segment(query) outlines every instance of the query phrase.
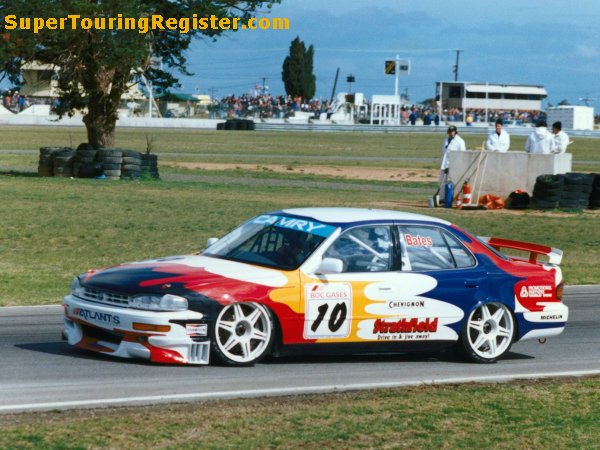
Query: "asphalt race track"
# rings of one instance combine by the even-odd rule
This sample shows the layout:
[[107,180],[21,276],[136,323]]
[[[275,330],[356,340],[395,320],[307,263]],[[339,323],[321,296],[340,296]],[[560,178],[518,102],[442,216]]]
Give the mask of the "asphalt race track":
[[449,354],[423,355],[367,355],[336,357],[289,357],[269,360],[251,368],[232,368],[205,366],[160,366],[138,361],[115,359],[70,348],[60,338],[63,307],[0,308],[0,413],[26,411],[196,400],[223,398],[329,392],[340,390],[468,381],[501,381],[516,378],[600,374],[600,286],[579,286],[565,289],[565,303],[570,307],[570,317],[565,332],[542,345],[535,340],[514,344],[507,358],[496,364],[484,365],[466,363]]

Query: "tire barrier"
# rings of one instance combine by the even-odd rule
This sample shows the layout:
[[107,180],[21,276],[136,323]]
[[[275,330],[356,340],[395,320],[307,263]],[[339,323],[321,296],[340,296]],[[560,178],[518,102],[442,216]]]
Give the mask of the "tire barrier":
[[116,149],[104,149],[96,150],[90,145],[86,143],[81,143],[76,150],[66,147],[41,147],[38,166],[38,177],[65,177],[94,178],[104,176],[108,179],[138,179],[142,176],[146,178],[159,179],[158,158],[155,154],[143,154],[137,151]]
[[121,168],[123,156],[123,151],[116,149],[99,149],[96,154],[96,161],[102,165],[103,173],[107,179],[121,179]]
[[536,182],[534,188],[533,195],[531,199],[531,205],[533,208],[544,209],[552,209],[557,208],[562,195],[565,179],[565,175],[541,175],[536,178]]
[[71,150],[63,147],[41,147],[40,152],[38,166],[38,176],[43,177],[50,177],[54,176],[54,154],[59,151],[64,150]]
[[141,177],[147,177],[155,179],[160,179],[159,173],[158,166],[158,156],[154,154],[141,154]]
[[564,177],[564,186],[559,201],[559,207],[566,209],[580,209],[587,208],[590,203],[590,195],[592,191],[592,185],[594,181],[593,175],[580,173],[567,173]]
[[591,191],[589,199],[589,208],[594,209],[600,209],[600,174],[596,173],[591,175],[592,179],[593,179],[591,187]]
[[217,124],[217,130],[229,130],[250,131],[254,131],[256,127],[254,120],[244,119],[228,119],[226,122]]
[[508,209],[525,209],[529,208],[531,201],[530,195],[526,192],[518,190],[511,193],[508,197],[505,202],[505,207]]
[[75,151],[71,149],[66,148],[57,151],[52,154],[53,158],[53,175],[56,177],[65,177],[69,178],[73,176],[73,168],[75,153]]
[[123,155],[121,169],[121,179],[139,179],[141,174],[141,153],[136,151],[130,150],[123,150]]
[[95,160],[97,151],[90,145],[86,143],[82,143],[76,148],[73,166],[73,173],[75,177],[82,178],[92,178],[102,174],[102,166]]

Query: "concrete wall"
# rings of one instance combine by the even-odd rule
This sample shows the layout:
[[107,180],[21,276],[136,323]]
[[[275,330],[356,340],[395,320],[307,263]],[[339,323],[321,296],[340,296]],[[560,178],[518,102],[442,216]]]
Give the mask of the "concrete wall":
[[468,178],[473,190],[473,201],[478,195],[493,194],[499,195],[505,198],[513,191],[520,189],[532,194],[535,183],[536,177],[543,174],[563,174],[572,170],[572,154],[567,153],[561,154],[531,154],[520,151],[510,151],[506,153],[473,151],[458,152],[450,152],[450,176],[453,182],[457,184],[456,189],[460,189],[460,185]]

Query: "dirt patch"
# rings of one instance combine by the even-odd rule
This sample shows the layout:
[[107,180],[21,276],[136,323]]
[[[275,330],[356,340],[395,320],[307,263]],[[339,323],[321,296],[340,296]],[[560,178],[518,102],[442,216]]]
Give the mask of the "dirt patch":
[[319,166],[293,166],[273,164],[233,164],[219,163],[163,162],[165,166],[200,170],[237,170],[263,172],[268,171],[279,173],[287,173],[331,177],[338,177],[346,179],[362,180],[385,181],[426,182],[437,182],[439,171],[434,169],[402,168],[353,167]]

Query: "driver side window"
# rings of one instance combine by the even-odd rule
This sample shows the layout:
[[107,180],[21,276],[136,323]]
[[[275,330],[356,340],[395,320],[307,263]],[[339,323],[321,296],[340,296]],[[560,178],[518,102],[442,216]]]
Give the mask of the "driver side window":
[[335,258],[339,259],[344,263],[343,272],[347,273],[356,272],[376,272],[389,271],[391,267],[391,259],[392,243],[391,230],[389,226],[365,226],[351,229],[343,233],[331,246],[324,254],[324,258]]

